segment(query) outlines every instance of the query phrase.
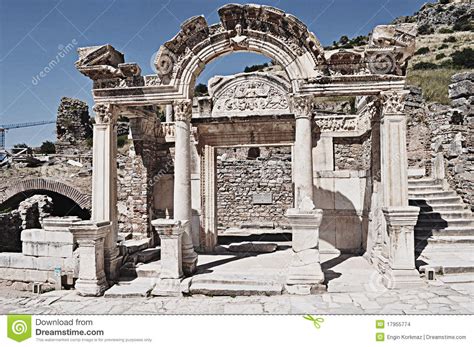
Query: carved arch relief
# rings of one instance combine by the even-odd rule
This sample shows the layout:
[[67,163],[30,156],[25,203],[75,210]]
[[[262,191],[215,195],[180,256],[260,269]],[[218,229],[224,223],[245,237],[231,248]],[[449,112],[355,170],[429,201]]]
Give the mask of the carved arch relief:
[[[192,17],[182,24],[180,32],[172,39],[161,46],[155,61],[155,66],[162,85],[178,85],[192,89],[196,78],[207,64],[218,57],[234,51],[248,51],[260,53],[274,60],[284,68],[290,80],[297,80],[312,77],[317,77],[320,73],[314,68],[324,62],[323,51],[319,42],[303,23],[293,16],[273,7],[256,5],[251,4],[247,5],[229,4],[219,9],[220,23],[209,26],[203,16]],[[190,89],[188,97],[193,93]]]
[[249,74],[245,73],[232,76],[216,76],[209,81],[209,91],[212,101],[212,117],[237,117],[259,115],[290,114],[288,95],[291,93],[291,87],[288,81],[283,78],[273,74],[263,73],[255,73]]

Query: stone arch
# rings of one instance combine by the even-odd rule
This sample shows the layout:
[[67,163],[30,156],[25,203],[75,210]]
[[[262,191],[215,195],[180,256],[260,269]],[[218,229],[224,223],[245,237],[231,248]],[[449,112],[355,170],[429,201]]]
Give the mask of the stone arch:
[[48,191],[60,194],[70,199],[83,209],[91,209],[91,200],[89,196],[66,184],[57,181],[41,178],[35,178],[31,179],[27,179],[15,182],[6,189],[3,195],[3,198],[0,204],[5,202],[16,195],[23,192],[36,190],[43,191]]
[[235,4],[228,4],[218,10],[221,22],[213,25],[209,26],[203,15],[190,18],[181,25],[181,31],[172,39],[161,46],[157,54],[155,61],[157,72],[162,84],[172,86],[179,89],[183,97],[187,99],[193,96],[195,81],[206,65],[221,56],[238,51],[256,52],[273,59],[284,68],[292,85],[293,93],[298,92],[299,80],[318,76],[324,63],[324,55],[322,47],[313,33],[308,30],[307,26],[294,16],[274,7],[250,4],[243,5]]

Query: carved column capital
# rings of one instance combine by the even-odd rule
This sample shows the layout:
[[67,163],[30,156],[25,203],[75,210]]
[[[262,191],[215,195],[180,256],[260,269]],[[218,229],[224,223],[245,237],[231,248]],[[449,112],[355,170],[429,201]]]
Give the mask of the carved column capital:
[[291,98],[291,107],[292,111],[294,114],[296,119],[301,118],[311,118],[312,114],[312,104],[311,100],[309,96],[295,95]]
[[174,115],[175,121],[179,121],[190,122],[192,115],[192,100],[190,99],[185,99],[187,100],[183,100],[177,101],[173,103]]
[[410,92],[406,91],[390,91],[388,92],[383,92],[379,95],[382,103],[382,115],[397,114],[404,114],[405,101],[406,95]]
[[96,114],[95,118],[96,124],[113,124],[116,122],[118,113],[118,107],[112,104],[106,103],[99,103],[94,105],[93,110]]

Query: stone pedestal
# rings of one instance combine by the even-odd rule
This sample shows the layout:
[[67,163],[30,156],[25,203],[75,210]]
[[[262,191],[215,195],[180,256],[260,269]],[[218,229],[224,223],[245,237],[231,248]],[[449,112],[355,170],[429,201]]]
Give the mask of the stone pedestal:
[[[191,170],[190,133],[191,127],[190,123],[192,114],[192,104],[191,100],[184,100],[175,104],[174,112],[175,120],[175,166],[174,170],[175,174],[174,187],[174,219],[182,221],[192,221],[191,181]],[[191,229],[191,224],[187,223],[184,227],[184,231],[182,239],[183,270],[186,275],[192,274],[196,271],[197,261],[197,256],[192,242]]]
[[79,277],[74,286],[81,296],[101,296],[108,287],[104,269],[104,241],[110,230],[111,226],[110,222],[95,223],[90,221],[78,222],[71,226],[70,230],[78,244],[79,256]]
[[387,222],[388,236],[389,243],[387,264],[383,278],[383,282],[386,287],[392,289],[409,287],[422,285],[422,281],[418,272],[415,267],[414,248],[414,227],[417,223],[419,212],[419,207],[408,206],[404,207],[390,207],[382,209]]
[[180,286],[181,278],[183,277],[182,262],[182,237],[189,222],[187,221],[172,220],[166,219],[160,219],[152,221],[152,224],[155,228],[161,240],[161,271],[156,283],[156,285],[151,294],[155,296],[180,296],[181,294]]
[[[301,207],[297,209],[289,209],[286,215],[293,230],[292,243],[293,254],[286,283],[286,290],[291,294],[310,294],[324,290],[324,274],[321,268],[319,246],[319,229],[322,219],[323,211],[319,209],[309,208],[304,208]],[[307,203],[313,204],[307,199]],[[306,200],[303,200],[303,206]]]

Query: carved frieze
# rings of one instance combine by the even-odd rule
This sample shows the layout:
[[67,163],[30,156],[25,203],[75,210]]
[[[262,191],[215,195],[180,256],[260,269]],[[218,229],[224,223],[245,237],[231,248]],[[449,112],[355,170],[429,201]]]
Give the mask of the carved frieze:
[[254,74],[242,74],[229,77],[216,77],[210,81],[210,92],[213,104],[212,113],[212,117],[228,116],[269,115],[277,113],[284,114],[289,114],[288,92],[289,88],[288,83],[279,77],[263,73],[256,73]]

